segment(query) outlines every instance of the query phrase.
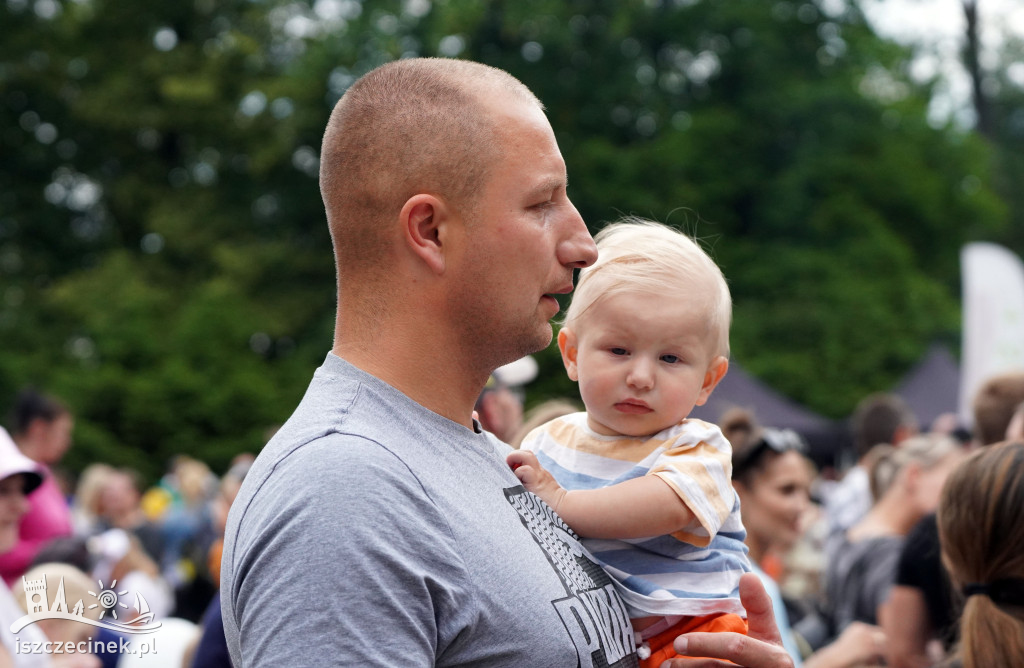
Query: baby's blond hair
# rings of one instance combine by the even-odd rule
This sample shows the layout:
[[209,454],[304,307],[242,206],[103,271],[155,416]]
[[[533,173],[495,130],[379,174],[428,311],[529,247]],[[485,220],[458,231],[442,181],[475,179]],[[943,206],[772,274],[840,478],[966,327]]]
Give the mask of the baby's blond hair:
[[635,217],[627,217],[602,229],[595,237],[599,257],[593,266],[581,270],[574,296],[565,316],[564,326],[577,329],[580,320],[590,308],[609,295],[631,291],[648,291],[663,295],[667,300],[679,291],[694,289],[706,291],[707,300],[707,329],[715,344],[714,354],[728,357],[732,304],[729,289],[721,270],[695,240],[665,225]]

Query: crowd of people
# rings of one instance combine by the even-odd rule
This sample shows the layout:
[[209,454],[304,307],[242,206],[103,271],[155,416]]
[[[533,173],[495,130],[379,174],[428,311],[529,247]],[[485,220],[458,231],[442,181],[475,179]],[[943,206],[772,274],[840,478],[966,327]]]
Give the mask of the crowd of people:
[[[718,425],[687,418],[727,372],[731,302],[722,273],[694,243],[658,224],[630,220],[599,236],[603,258],[568,196],[566,167],[539,99],[505,71],[452,59],[407,59],[383,65],[354,82],[330,116],[321,155],[321,186],[339,274],[335,341],[298,408],[256,457],[241,455],[219,479],[204,463],[182,455],[150,489],[115,462],[92,464],[63,490],[58,465],[72,441],[73,416],[60,401],[29,389],[18,397],[0,449],[0,666],[153,666],[116,653],[24,654],[22,640],[79,643],[92,627],[59,618],[11,632],[41,578],[58,578],[69,602],[93,582],[140,593],[133,614],[163,617],[166,640],[159,665],[180,667],[314,665],[747,667],[1024,666],[1024,372],[989,378],[974,402],[972,434],[943,423],[922,427],[898,396],[867,395],[850,421],[857,462],[838,482],[817,475],[801,436],[742,406],[721,416]],[[521,396],[494,370],[548,345],[560,294],[570,293],[578,269],[580,287],[558,339],[567,372],[579,385],[584,411],[571,396],[522,413]]]
[[[976,400],[973,438],[962,430],[920,431],[909,408],[895,395],[877,394],[864,398],[851,420],[852,437],[861,455],[839,483],[818,477],[799,433],[761,425],[753,413],[738,407],[723,414],[720,427],[732,446],[732,484],[738,497],[750,562],[770,594],[783,645],[795,664],[816,668],[881,665],[915,668],[943,665],[987,666],[1013,665],[1009,658],[1022,656],[1019,603],[1023,602],[1024,478],[1024,374],[1004,374],[984,384]],[[219,480],[203,463],[184,456],[176,459],[159,483],[143,491],[135,473],[100,462],[83,469],[73,490],[61,490],[57,466],[71,442],[72,415],[58,400],[28,389],[18,396],[10,437],[0,433],[0,497],[5,505],[0,560],[8,589],[0,594],[0,616],[6,625],[24,613],[22,582],[40,577],[62,578],[68,591],[85,592],[96,582],[118,581],[125,590],[142,593],[156,617],[185,619],[193,624],[171,666],[231,666],[223,631],[218,588],[222,542],[228,511],[253,460],[243,454]],[[542,403],[508,427],[527,432],[580,409],[569,399]],[[38,638],[78,643],[92,627],[51,621],[21,631],[23,642]],[[116,666],[118,654],[78,655],[46,663],[43,658],[0,665]],[[3,634],[8,653],[16,649]]]
[[[197,651],[214,608],[219,631],[219,609],[216,604],[223,533],[228,509],[254,456],[241,454],[219,479],[203,462],[183,455],[170,462],[165,476],[147,488],[136,471],[101,462],[90,464],[73,479],[59,464],[72,443],[73,415],[60,400],[29,387],[19,393],[10,412],[9,429],[0,431],[0,461],[10,487],[4,522],[5,540],[0,546],[0,573],[5,581],[2,618],[5,626],[27,613],[26,583],[43,580],[52,588],[60,582],[67,601],[95,601],[104,584],[126,597],[114,605],[84,611],[91,619],[148,613],[161,622],[165,643],[162,657],[150,657],[147,665],[176,666],[230,666],[225,652],[212,664],[216,646],[224,647],[223,635],[200,656]],[[17,646],[9,631],[0,629],[11,664],[0,660],[0,666],[125,666],[121,652],[45,654],[28,652],[26,645]],[[106,642],[118,633],[69,620],[42,619],[19,633],[20,641],[77,642],[91,640]],[[144,602],[145,611],[131,607],[132,597]],[[24,497],[16,500],[18,481]]]

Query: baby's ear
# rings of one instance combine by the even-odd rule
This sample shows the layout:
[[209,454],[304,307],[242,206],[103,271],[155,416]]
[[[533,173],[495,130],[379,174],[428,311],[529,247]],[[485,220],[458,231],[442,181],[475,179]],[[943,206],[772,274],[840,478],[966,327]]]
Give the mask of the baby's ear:
[[578,347],[577,338],[573,331],[567,327],[563,327],[558,334],[558,344],[563,362],[569,378],[574,381],[578,381],[577,362]]
[[728,367],[728,359],[723,356],[717,356],[711,361],[705,374],[701,391],[696,401],[696,405],[704,405],[714,389],[726,374]]

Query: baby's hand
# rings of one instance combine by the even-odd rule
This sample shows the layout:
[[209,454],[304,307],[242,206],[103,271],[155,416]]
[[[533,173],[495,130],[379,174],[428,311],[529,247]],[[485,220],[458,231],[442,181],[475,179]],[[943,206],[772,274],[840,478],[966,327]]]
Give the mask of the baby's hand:
[[517,477],[527,490],[535,494],[548,504],[551,508],[557,512],[559,503],[567,492],[557,482],[551,474],[541,467],[536,456],[531,451],[517,450],[508,455],[507,462]]

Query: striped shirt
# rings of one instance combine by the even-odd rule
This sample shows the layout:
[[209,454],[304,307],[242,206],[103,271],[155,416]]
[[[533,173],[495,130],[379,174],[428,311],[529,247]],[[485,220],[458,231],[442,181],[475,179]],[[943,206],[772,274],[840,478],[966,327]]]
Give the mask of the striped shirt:
[[747,616],[739,601],[738,584],[741,574],[752,571],[744,542],[746,533],[741,522],[739,499],[731,484],[731,446],[715,425],[691,418],[650,437],[604,436],[589,429],[585,412],[559,417],[529,433],[520,447],[535,453],[541,463],[567,491],[601,488],[645,475],[657,475],[674,489],[695,516],[695,522],[670,535],[625,540],[583,539],[583,543],[613,579],[632,617],[731,613]]

